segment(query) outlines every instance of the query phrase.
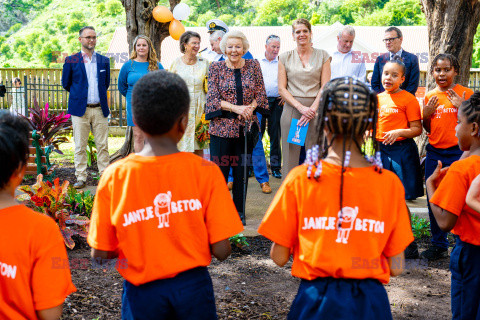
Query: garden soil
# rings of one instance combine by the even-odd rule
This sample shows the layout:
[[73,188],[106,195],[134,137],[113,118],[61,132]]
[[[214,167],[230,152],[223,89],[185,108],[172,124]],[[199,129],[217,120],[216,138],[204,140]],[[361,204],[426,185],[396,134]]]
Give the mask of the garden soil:
[[[254,178],[250,178],[247,203],[247,224],[245,231],[249,245],[243,249],[235,248],[232,254],[227,260],[220,262],[214,259],[209,269],[213,282],[219,319],[286,319],[290,305],[294,298],[300,281],[290,275],[291,261],[283,269],[275,265],[269,257],[270,241],[257,234],[256,230],[267,208],[280,184],[280,180],[271,177],[272,194],[268,195],[263,194]],[[434,262],[428,262],[424,260],[407,260],[407,269],[401,276],[393,278],[386,286],[394,319],[451,319],[450,306],[450,273],[448,269],[449,259],[445,258]],[[65,302],[63,319],[120,319],[123,280],[116,270],[92,268],[89,262],[89,249],[84,240],[76,238],[76,249],[68,251],[73,281],[78,291],[70,295]],[[73,168],[63,166],[56,170],[59,178],[75,182]],[[414,202],[409,203],[409,207],[422,211],[425,204],[425,199],[420,199]],[[418,242],[421,251],[427,248],[428,239],[423,239]],[[89,190],[95,191],[96,180],[88,180]]]

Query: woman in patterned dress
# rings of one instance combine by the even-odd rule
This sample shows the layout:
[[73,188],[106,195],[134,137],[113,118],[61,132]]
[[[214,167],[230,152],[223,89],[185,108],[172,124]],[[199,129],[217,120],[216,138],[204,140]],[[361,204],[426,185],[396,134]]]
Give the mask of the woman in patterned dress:
[[[249,50],[249,44],[244,34],[239,31],[229,31],[223,38],[220,44],[221,51],[228,57],[225,61],[212,62],[209,69],[207,102],[205,111],[207,120],[211,120],[209,131],[211,140],[210,145],[211,160],[219,165],[226,181],[231,166],[233,173],[233,199],[243,223],[245,223],[244,198],[244,185],[243,164],[245,139],[244,130],[245,124],[255,124],[259,126],[255,111],[264,114],[268,114],[268,103],[260,65],[257,60],[247,60],[241,57]],[[248,145],[246,160],[253,149],[254,145]]]
[[200,43],[201,39],[199,34],[191,31],[186,31],[180,38],[180,50],[184,55],[176,59],[170,67],[170,71],[179,75],[184,79],[188,87],[191,101],[190,103],[189,118],[185,133],[178,145],[178,150],[186,152],[193,152],[203,157],[203,151],[200,147],[195,137],[195,128],[201,120],[202,115],[204,112],[204,107],[206,99],[204,83],[208,73],[208,62],[205,58],[197,57],[200,47]]

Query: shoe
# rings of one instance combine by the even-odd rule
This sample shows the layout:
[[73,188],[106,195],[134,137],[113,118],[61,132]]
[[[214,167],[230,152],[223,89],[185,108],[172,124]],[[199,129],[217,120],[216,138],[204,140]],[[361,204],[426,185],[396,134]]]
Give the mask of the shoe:
[[81,180],[77,181],[73,186],[75,189],[82,189],[86,187],[86,182]]
[[426,250],[421,253],[421,257],[426,259],[430,261],[438,260],[439,259],[448,257],[448,249],[439,247],[434,245],[432,245]]
[[419,257],[418,247],[416,241],[415,243],[415,239],[405,250],[404,255],[405,253],[405,259],[418,259]]
[[228,182],[227,185],[229,191],[231,191],[233,188],[233,182]]
[[254,176],[254,172],[253,167],[249,167],[248,170],[248,176],[249,178]]
[[282,177],[282,175],[279,169],[273,169],[272,172],[272,176],[278,179],[281,179]]
[[272,191],[271,186],[270,188],[269,182],[263,182],[265,183],[261,183],[260,186],[262,190],[262,192],[266,194],[270,194]]

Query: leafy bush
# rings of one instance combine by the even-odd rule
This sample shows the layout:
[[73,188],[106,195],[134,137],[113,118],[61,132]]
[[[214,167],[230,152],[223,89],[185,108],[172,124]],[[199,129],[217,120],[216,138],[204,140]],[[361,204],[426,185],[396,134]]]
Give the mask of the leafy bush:
[[71,211],[75,214],[85,216],[90,219],[93,206],[94,198],[94,194],[91,194],[89,190],[85,191],[79,191],[74,188],[70,185],[67,191],[66,202],[70,205]]
[[0,53],[4,55],[5,55],[6,58],[9,59],[12,57],[12,54],[10,45],[6,43],[4,43],[0,45]]
[[57,115],[53,114],[54,113],[49,114],[49,104],[47,103],[44,109],[40,108],[35,97],[34,99],[34,104],[33,108],[29,108],[29,117],[21,116],[27,120],[32,130],[36,130],[41,135],[43,142],[42,147],[50,147],[54,151],[60,154],[64,154],[59,149],[60,144],[69,141],[65,136],[71,129],[71,122],[70,115],[63,112]]
[[57,177],[53,183],[43,181],[43,177],[41,174],[37,176],[37,182],[32,186],[24,186],[19,189],[27,194],[21,195],[16,198],[36,211],[44,214],[52,218],[56,222],[59,227],[65,243],[68,248],[73,249],[75,244],[72,238],[73,235],[79,235],[86,238],[88,233],[89,218],[75,214],[71,215],[70,206],[66,201],[66,197],[69,184],[66,180],[61,186]]
[[85,25],[84,22],[81,21],[77,19],[72,19],[68,25],[67,27],[67,31],[70,33],[78,33],[83,26]]
[[121,2],[117,0],[107,0],[105,5],[107,13],[112,16],[116,16],[124,12],[124,10]]
[[103,3],[98,3],[96,7],[97,14],[101,16],[103,16],[105,14],[106,10],[105,4],[102,2]]
[[83,20],[84,20],[84,16],[83,12],[79,11],[75,11],[77,12],[72,12],[70,15],[70,19]]
[[430,222],[423,218],[421,218],[414,214],[412,214],[412,221],[411,221],[413,232],[415,238],[418,239],[425,237],[429,237],[431,236],[430,229]]
[[95,142],[94,137],[90,131],[88,139],[87,148],[86,153],[87,151],[87,165],[90,166],[97,161],[97,153],[96,146]]
[[20,39],[17,39],[14,44],[13,47],[16,52],[18,48],[18,47],[23,46],[26,44],[24,40]]
[[18,31],[22,28],[22,24],[21,23],[17,23],[13,25],[12,25],[8,31],[7,34],[11,35],[12,34]]
[[250,245],[249,244],[247,241],[245,236],[241,233],[229,238],[229,240],[232,246],[237,246],[235,247],[242,248]]

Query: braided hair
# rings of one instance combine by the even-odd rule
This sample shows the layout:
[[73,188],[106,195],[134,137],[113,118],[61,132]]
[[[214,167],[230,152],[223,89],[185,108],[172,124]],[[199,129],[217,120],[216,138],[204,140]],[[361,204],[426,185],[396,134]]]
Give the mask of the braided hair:
[[468,100],[464,101],[460,107],[460,109],[465,116],[466,116],[468,123],[471,123],[476,122],[480,127],[480,92],[476,91]]
[[[375,93],[371,90],[362,82],[349,77],[335,78],[325,85],[320,102],[319,109],[316,121],[316,129],[319,135],[317,142],[317,146],[307,152],[307,158],[306,163],[308,167],[307,174],[310,179],[312,167],[316,168],[314,178],[319,180],[321,172],[321,161],[319,161],[318,156],[325,157],[331,144],[336,137],[343,136],[343,146],[341,178],[340,191],[340,208],[339,227],[340,229],[343,217],[343,199],[344,173],[349,164],[352,145],[365,156],[365,151],[363,151],[356,138],[361,136],[367,131],[373,129],[373,137],[376,137],[377,107],[378,101]],[[373,150],[374,148],[375,159],[367,157],[371,162],[376,164],[375,170],[380,173],[382,172],[381,162],[378,143],[374,142]],[[333,134],[331,141],[326,141],[324,133],[325,126]],[[318,153],[321,145],[322,154]]]
[[445,60],[449,61],[451,66],[453,67],[455,72],[458,74],[459,72],[460,66],[458,60],[454,55],[446,53],[439,53],[441,54],[437,54],[433,60],[430,67],[430,73],[433,74],[433,72],[438,60]]

